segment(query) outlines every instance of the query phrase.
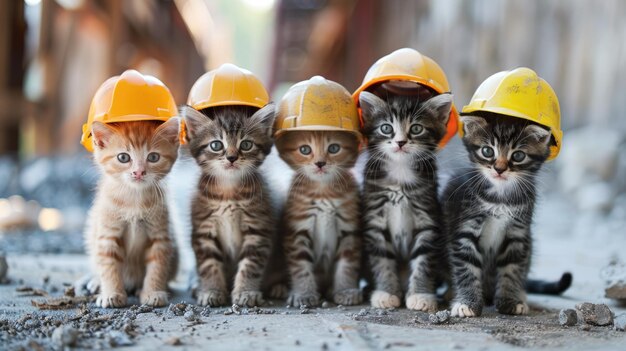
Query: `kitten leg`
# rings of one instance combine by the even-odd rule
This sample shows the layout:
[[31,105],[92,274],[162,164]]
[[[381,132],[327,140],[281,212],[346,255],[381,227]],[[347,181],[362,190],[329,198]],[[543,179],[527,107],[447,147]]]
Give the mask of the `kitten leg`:
[[461,317],[473,317],[481,315],[484,302],[482,288],[482,271],[483,267],[482,256],[478,248],[478,236],[483,222],[471,224],[467,224],[461,227],[461,231],[455,233],[452,240],[451,247],[450,256],[452,268],[452,279],[455,292],[455,298],[452,305],[451,315]]
[[[158,307],[163,306],[167,304],[168,300],[167,284],[170,277],[171,266],[175,257],[175,250],[169,235],[167,222],[158,225],[159,232],[149,235],[149,246],[146,251],[146,272],[140,297],[140,303]],[[165,216],[161,218],[167,218],[167,214]]]
[[227,286],[225,278],[223,263],[224,257],[219,243],[211,233],[192,233],[192,245],[196,258],[198,279],[199,283],[196,295],[197,303],[202,306],[221,306],[226,304],[227,300]]
[[95,259],[97,273],[100,283],[100,292],[96,301],[96,305],[104,308],[125,306],[127,301],[127,295],[125,291],[122,275],[122,270],[125,252],[122,237],[124,229],[122,224],[111,221],[103,221],[98,228],[96,240]]
[[437,240],[441,241],[441,236],[438,230],[428,229],[417,231],[413,234],[415,241],[411,254],[410,266],[411,272],[406,300],[406,305],[408,309],[434,313],[437,309],[437,301],[435,291],[434,281],[437,267],[435,267],[437,256],[441,254],[441,248],[437,244]]
[[527,232],[514,228],[506,236],[501,246],[496,258],[497,276],[495,298],[495,305],[499,313],[516,315],[527,314],[529,309],[526,300],[525,284],[530,262],[531,243],[529,239],[530,235]]
[[397,265],[394,253],[384,236],[381,230],[374,231],[369,229],[366,233],[368,260],[372,271],[375,288],[371,296],[371,306],[378,308],[394,308],[400,306],[400,297],[402,293],[401,287],[397,271]]
[[333,285],[333,300],[336,304],[347,305],[354,305],[362,303],[362,294],[358,286],[361,255],[360,256],[361,247],[359,239],[355,232],[345,233],[342,232],[342,238],[339,245],[339,249],[337,255],[337,261],[335,265],[335,269]]
[[263,296],[261,290],[261,282],[265,268],[268,263],[269,257],[271,250],[271,240],[268,234],[250,227],[248,233],[243,233],[244,239],[240,254],[237,273],[236,274],[232,293],[231,295],[233,304],[251,307],[260,306],[264,304]]
[[314,255],[309,231],[302,230],[286,236],[285,249],[287,258],[292,290],[288,298],[287,303],[292,306],[298,307],[304,305],[311,307],[319,305],[320,295],[317,289],[317,285],[314,270]]

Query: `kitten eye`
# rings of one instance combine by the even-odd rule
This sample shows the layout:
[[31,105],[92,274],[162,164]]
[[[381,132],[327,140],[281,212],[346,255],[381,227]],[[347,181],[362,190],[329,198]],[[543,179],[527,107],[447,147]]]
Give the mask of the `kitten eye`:
[[331,144],[330,146],[329,144],[328,151],[329,153],[334,154],[338,153],[340,149],[340,145],[338,144]]
[[149,153],[147,157],[147,161],[150,162],[154,163],[160,160],[160,154],[155,152],[151,152],[153,153]]
[[219,151],[223,149],[223,143],[220,141],[212,141],[209,145],[212,150],[215,151]]
[[380,127],[380,131],[384,134],[387,135],[392,133],[393,129],[393,127],[389,124],[384,124]]
[[253,146],[253,144],[252,142],[248,140],[245,140],[240,143],[240,148],[242,151],[246,151],[250,150]]
[[518,162],[520,162],[524,160],[526,156],[526,155],[524,152],[520,151],[514,151],[511,157],[512,157],[513,161]]
[[424,129],[422,125],[417,124],[413,124],[410,128],[410,133],[416,135],[420,134],[423,130]]
[[483,146],[481,150],[482,155],[486,158],[491,158],[494,156],[494,152],[493,148],[492,148],[488,146]]
[[121,153],[117,155],[117,158],[120,163],[128,163],[131,159],[130,155],[127,153]]
[[301,154],[305,155],[309,155],[312,151],[311,147],[307,145],[302,145],[304,146],[300,146],[299,150]]

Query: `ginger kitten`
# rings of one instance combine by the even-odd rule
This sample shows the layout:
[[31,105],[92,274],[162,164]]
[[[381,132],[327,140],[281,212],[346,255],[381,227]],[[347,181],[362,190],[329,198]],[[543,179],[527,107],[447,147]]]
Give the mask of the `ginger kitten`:
[[358,233],[360,205],[359,189],[350,171],[357,159],[359,140],[352,134],[343,132],[291,131],[284,134],[276,142],[281,158],[296,171],[285,207],[282,226],[285,232],[283,242],[291,284],[291,292],[287,302],[294,306],[317,306],[323,295],[337,304],[348,305],[359,304],[363,299],[358,287],[361,251],[361,241]]
[[199,284],[196,291],[197,303],[201,305],[219,306],[227,304],[230,296],[231,303],[251,307],[263,304],[261,286],[270,255],[275,226],[270,200],[263,177],[258,170],[272,146],[271,131],[275,113],[274,104],[269,104],[260,109],[244,106],[225,106],[208,108],[200,112],[190,107],[183,107],[181,111],[187,128],[187,140],[191,154],[201,168],[201,175],[197,190],[192,202],[192,246],[195,253]]
[[114,123],[108,124],[94,122],[92,126],[94,145],[94,158],[102,174],[93,205],[89,214],[85,236],[86,246],[95,275],[88,288],[93,292],[100,290],[96,303],[100,307],[121,307],[127,304],[127,293],[140,289],[140,303],[163,307],[168,301],[167,283],[175,276],[177,268],[177,252],[174,240],[169,229],[168,212],[163,179],[169,172],[177,157],[178,146],[179,118],[172,118],[165,122],[149,121]]

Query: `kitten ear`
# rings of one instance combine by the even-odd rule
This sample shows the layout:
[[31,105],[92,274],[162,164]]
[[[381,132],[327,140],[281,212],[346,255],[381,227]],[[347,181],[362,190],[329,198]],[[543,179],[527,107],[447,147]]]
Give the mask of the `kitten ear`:
[[93,143],[95,148],[101,149],[105,147],[108,143],[110,139],[116,132],[113,128],[111,128],[104,123],[95,120],[92,124],[91,130]]
[[155,132],[155,136],[158,138],[162,138],[168,142],[172,144],[178,144],[179,142],[180,118],[176,117],[172,117],[158,127]]
[[274,103],[270,102],[256,112],[251,116],[249,120],[251,121],[253,126],[259,125],[263,129],[267,135],[271,137],[273,129],[273,125],[276,113],[276,108]]
[[549,144],[551,140],[551,131],[540,126],[532,124],[528,124],[524,129],[525,132],[532,137],[536,139],[536,141],[542,144],[549,145]]
[[487,121],[483,117],[475,116],[460,116],[460,120],[463,124],[463,131],[465,135],[469,135],[481,130],[485,129],[487,125]]
[[374,94],[364,91],[359,94],[359,104],[361,108],[362,112],[362,116],[366,123],[370,124],[368,123],[376,116],[383,112],[387,106],[387,104],[385,101]]
[[433,97],[429,99],[422,105],[422,109],[431,115],[435,117],[440,120],[443,124],[447,124],[452,106],[453,100],[452,94],[448,93],[443,93]]
[[192,106],[184,105],[179,108],[179,114],[183,119],[185,124],[186,138],[187,143],[196,136],[198,130],[209,121],[208,117],[196,110]]

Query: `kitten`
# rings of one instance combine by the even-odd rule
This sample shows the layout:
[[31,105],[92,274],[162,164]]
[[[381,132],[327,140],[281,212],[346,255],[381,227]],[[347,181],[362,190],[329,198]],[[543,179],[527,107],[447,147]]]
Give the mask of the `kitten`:
[[364,131],[369,141],[368,149],[369,157],[366,164],[364,178],[364,220],[365,250],[375,289],[371,296],[371,305],[378,308],[398,307],[404,291],[406,306],[411,310],[434,311],[437,307],[435,292],[436,280],[445,248],[445,239],[441,230],[441,211],[437,196],[437,179],[436,152],[439,142],[445,134],[452,103],[452,94],[441,94],[424,101],[408,96],[389,95],[386,102],[372,93],[364,92],[359,95],[364,123]]
[[253,307],[263,304],[261,289],[262,278],[270,255],[275,223],[264,180],[258,171],[258,167],[269,153],[272,145],[271,132],[275,111],[274,104],[268,104],[260,110],[244,106],[213,107],[199,112],[190,107],[183,107],[181,114],[184,118],[187,129],[187,140],[191,154],[201,168],[201,176],[192,205],[192,246],[195,253],[199,282],[197,293],[197,303],[201,305],[219,306],[227,303],[229,295],[233,304]]
[[147,121],[104,124],[96,121],[92,126],[94,145],[94,158],[102,173],[93,205],[89,214],[85,241],[96,278],[89,284],[91,292],[100,289],[96,304],[101,307],[123,307],[127,301],[127,291],[140,290],[140,303],[155,306],[163,306],[168,303],[167,283],[175,276],[177,268],[177,253],[174,240],[169,230],[168,212],[163,179],[169,172],[177,157],[179,124],[179,118],[171,118],[167,122]]
[[287,303],[293,306],[317,306],[322,295],[340,305],[354,305],[362,302],[362,296],[358,287],[361,251],[361,242],[358,231],[360,202],[358,186],[350,171],[357,160],[359,141],[356,135],[346,132],[293,131],[285,134],[276,141],[281,158],[296,172],[292,182],[283,217],[284,237],[283,243],[291,285],[291,292]]
[[452,316],[468,317],[479,316],[485,303],[494,302],[499,313],[520,315],[527,313],[525,286],[531,258],[531,234],[530,229],[536,194],[536,175],[549,155],[552,141],[550,130],[526,120],[501,115],[461,116],[464,127],[463,142],[468,152],[472,166],[471,170],[462,172],[452,179],[442,195],[449,239],[449,251],[452,273],[452,282],[456,294],[452,307]]

